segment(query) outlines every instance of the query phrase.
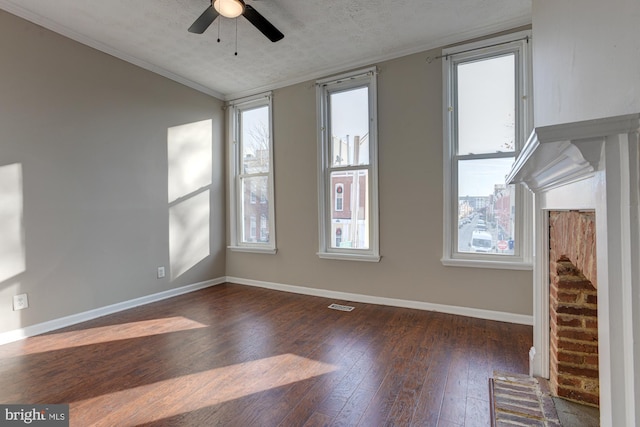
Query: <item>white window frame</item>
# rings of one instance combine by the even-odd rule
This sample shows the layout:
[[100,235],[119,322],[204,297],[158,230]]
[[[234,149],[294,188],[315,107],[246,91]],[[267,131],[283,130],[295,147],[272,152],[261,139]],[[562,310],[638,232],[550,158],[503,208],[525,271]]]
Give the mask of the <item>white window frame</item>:
[[[346,260],[376,262],[380,262],[379,243],[378,172],[377,96],[377,67],[371,67],[316,81],[318,137],[318,168],[319,250],[317,254],[322,259]],[[359,88],[368,86],[369,104],[369,164],[345,167],[332,167],[330,156],[331,145],[330,136],[327,131],[330,127],[330,118],[328,100],[330,93]],[[334,195],[334,191],[331,181],[331,172],[342,169],[349,170],[368,170],[369,180],[369,186],[368,209],[370,226],[369,233],[369,249],[339,248],[332,248],[331,243],[335,237],[331,235],[331,199]]]
[[[231,251],[274,254],[277,252],[275,222],[275,218],[273,142],[272,93],[268,92],[229,102],[226,106],[227,116],[228,161],[230,210],[230,243],[228,247]],[[242,204],[242,186],[240,181],[242,170],[242,142],[240,117],[243,111],[258,108],[268,106],[269,118],[269,171],[265,174],[267,178],[269,242],[242,242],[242,228],[244,224]]]
[[531,31],[522,31],[502,36],[443,50],[444,146],[444,211],[443,264],[449,266],[473,267],[520,270],[531,270],[533,266],[533,238],[532,234],[533,214],[533,195],[521,186],[516,186],[515,193],[516,216],[515,255],[491,254],[464,252],[458,250],[458,161],[495,157],[491,155],[457,155],[456,126],[457,117],[455,112],[456,92],[456,68],[457,64],[499,56],[516,52],[516,113],[517,117],[515,145],[513,156],[517,157],[533,128],[531,48]]

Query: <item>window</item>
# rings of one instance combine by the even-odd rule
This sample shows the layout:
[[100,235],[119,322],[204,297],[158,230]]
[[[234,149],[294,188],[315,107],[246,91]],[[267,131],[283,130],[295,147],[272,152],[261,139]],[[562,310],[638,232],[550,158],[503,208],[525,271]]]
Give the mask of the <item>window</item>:
[[335,211],[340,212],[344,211],[343,210],[343,197],[344,185],[342,184],[336,184],[335,188]]
[[251,216],[250,219],[250,224],[249,241],[255,241],[256,239],[256,218],[255,216]]
[[264,242],[268,242],[269,239],[268,224],[267,216],[265,214],[261,214],[260,221],[260,241]]
[[444,265],[453,265],[496,268],[531,269],[531,197],[522,186],[506,185],[505,179],[531,130],[532,122],[529,39],[530,31],[520,33],[444,50],[443,69],[445,91],[444,190]]
[[233,102],[228,106],[229,132],[230,139],[229,153],[231,196],[231,249],[239,251],[275,253],[276,249],[274,228],[273,185],[273,146],[271,124],[271,94],[265,94]]
[[256,198],[256,183],[253,179],[250,183],[251,190],[250,193],[250,202],[251,204],[255,204],[257,199]]
[[376,68],[370,68],[317,82],[319,161],[319,256],[323,258],[369,261],[379,262],[378,225],[377,141],[376,82]]

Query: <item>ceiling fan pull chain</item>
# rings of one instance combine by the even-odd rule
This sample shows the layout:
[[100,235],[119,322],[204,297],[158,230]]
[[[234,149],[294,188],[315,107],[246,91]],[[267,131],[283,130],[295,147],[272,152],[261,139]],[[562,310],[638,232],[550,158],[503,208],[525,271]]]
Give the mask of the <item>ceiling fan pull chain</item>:
[[217,42],[220,43],[220,31],[221,23],[220,21],[222,20],[218,20],[218,25],[217,23],[218,31],[218,35]]
[[238,54],[237,50],[238,40],[237,34],[238,32],[238,20],[236,16],[235,21],[235,51],[234,55],[237,56]]

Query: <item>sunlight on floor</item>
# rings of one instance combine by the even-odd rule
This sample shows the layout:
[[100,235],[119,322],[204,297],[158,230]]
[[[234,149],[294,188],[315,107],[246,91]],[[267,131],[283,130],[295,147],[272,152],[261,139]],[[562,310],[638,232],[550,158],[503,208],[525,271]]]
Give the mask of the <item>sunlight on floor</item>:
[[101,426],[112,426],[110,415],[116,420],[128,419],[128,425],[139,425],[171,417],[247,396],[256,393],[284,386],[332,372],[339,369],[335,366],[292,354],[284,354],[268,358],[227,366],[116,392],[70,404],[70,419],[82,420],[84,425]]
[[57,333],[33,337],[20,342],[1,347],[0,354],[3,357],[19,356],[47,352],[120,340],[131,339],[207,327],[208,326],[181,316],[173,317],[118,324],[69,332]]

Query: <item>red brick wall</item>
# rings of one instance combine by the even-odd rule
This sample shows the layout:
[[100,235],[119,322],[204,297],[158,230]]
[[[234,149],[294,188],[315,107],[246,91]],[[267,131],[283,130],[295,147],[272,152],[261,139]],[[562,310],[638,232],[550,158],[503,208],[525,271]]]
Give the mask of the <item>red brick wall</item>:
[[587,279],[597,288],[596,242],[595,235],[595,211],[553,211],[549,213],[550,237],[550,263],[559,260],[561,256],[568,258]]
[[595,278],[595,218],[593,212],[564,212],[550,212],[550,353],[551,388],[556,395],[585,404],[599,406],[597,310],[597,289],[583,271]]

